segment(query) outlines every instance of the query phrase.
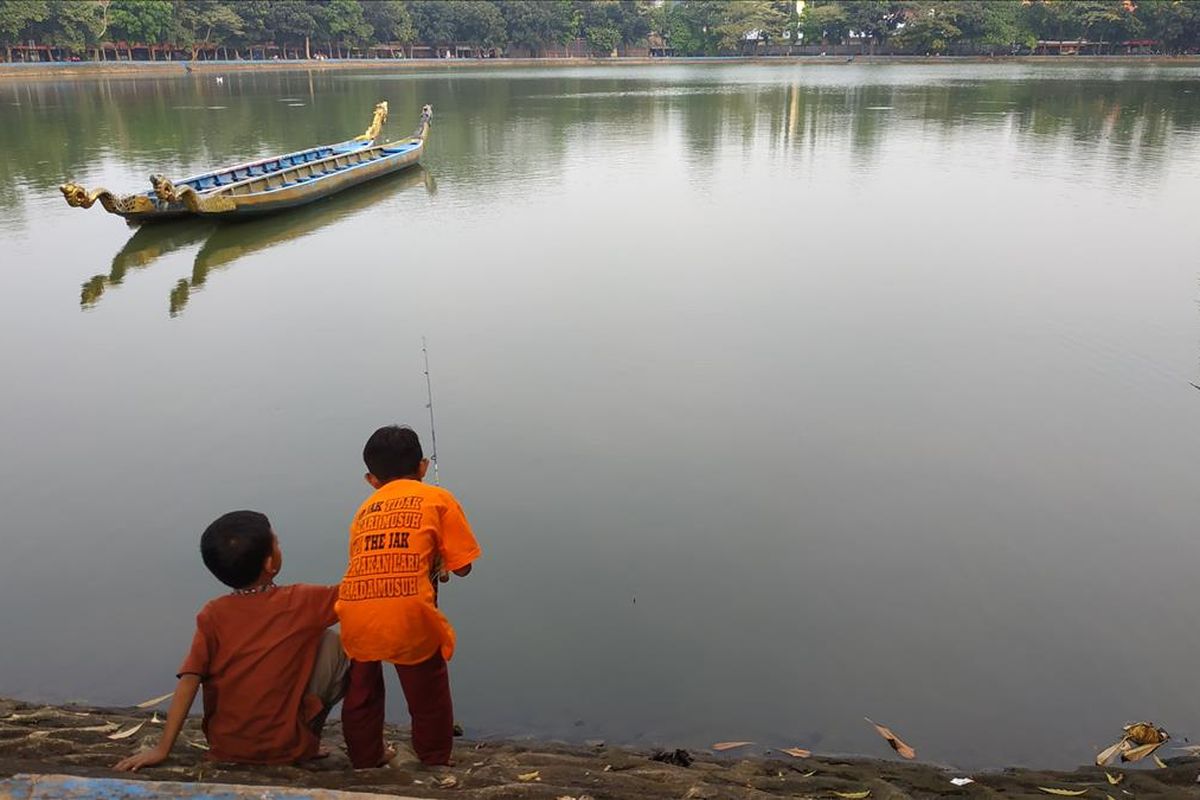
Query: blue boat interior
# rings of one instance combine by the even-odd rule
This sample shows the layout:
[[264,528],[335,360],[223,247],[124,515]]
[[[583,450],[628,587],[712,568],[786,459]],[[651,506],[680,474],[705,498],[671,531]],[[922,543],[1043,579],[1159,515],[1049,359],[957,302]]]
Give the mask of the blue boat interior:
[[207,174],[181,181],[181,185],[190,186],[200,192],[218,188],[255,177],[260,177],[292,167],[337,155],[352,153],[369,146],[371,142],[361,141],[350,141],[331,146],[320,147],[267,161],[225,171]]

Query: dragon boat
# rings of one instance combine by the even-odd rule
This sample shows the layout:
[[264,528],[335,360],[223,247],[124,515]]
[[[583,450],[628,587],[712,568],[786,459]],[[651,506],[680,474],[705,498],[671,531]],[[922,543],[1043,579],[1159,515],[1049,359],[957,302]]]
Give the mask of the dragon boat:
[[432,106],[424,105],[417,129],[410,138],[361,148],[342,153],[336,152],[261,175],[251,175],[214,190],[200,191],[189,184],[177,189],[168,184],[160,187],[166,200],[172,204],[180,203],[195,215],[223,220],[256,216],[300,206],[419,163],[429,131],[432,117]]
[[180,198],[180,192],[187,190],[201,197],[219,192],[224,188],[261,177],[266,177],[332,157],[343,157],[373,147],[387,118],[389,105],[384,100],[375,106],[371,124],[363,134],[348,140],[229,166],[172,182],[161,174],[150,175],[151,191],[125,195],[118,195],[104,188],[90,190],[72,181],[59,187],[68,205],[90,209],[97,201],[107,211],[136,224],[170,220],[192,215],[192,211]]

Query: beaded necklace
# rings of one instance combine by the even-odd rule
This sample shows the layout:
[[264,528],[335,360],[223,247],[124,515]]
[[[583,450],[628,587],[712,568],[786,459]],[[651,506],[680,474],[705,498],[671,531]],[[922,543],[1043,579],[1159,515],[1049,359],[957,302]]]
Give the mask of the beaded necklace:
[[255,586],[233,590],[232,595],[251,595],[268,591],[276,588],[276,585],[272,581],[259,586]]

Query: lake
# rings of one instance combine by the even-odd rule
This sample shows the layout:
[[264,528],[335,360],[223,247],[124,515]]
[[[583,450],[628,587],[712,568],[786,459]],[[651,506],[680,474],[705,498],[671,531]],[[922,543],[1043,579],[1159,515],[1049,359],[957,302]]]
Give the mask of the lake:
[[[451,670],[457,714],[470,733],[697,747],[728,739],[879,756],[889,751],[862,716],[890,725],[928,760],[971,766],[1085,763],[1132,719],[1152,719],[1180,737],[1199,733],[1200,560],[1200,288],[1200,68],[1159,66],[776,64],[402,72],[302,72],[0,83],[0,443],[0,642],[0,695],[127,705],[171,690],[200,605],[223,590],[199,562],[198,535],[222,511],[249,507],[268,513],[283,545],[286,581],[337,582],[345,565],[348,518],[367,493],[360,448],[377,425],[407,421],[429,439],[420,339],[429,340],[442,483],[460,496],[486,553],[473,574],[442,591],[461,644]],[[152,171],[174,176],[358,134],[381,98],[391,103],[390,136],[407,136],[426,102],[435,110],[424,166],[290,214],[226,227],[183,223],[137,231],[99,209],[69,209],[56,188],[63,181],[140,192]],[[390,716],[406,720],[400,689],[391,679]]]

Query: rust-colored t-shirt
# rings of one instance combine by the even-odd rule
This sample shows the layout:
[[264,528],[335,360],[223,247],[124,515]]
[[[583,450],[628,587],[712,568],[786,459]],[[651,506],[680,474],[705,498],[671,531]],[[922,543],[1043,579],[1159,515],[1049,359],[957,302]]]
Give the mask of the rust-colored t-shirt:
[[442,570],[458,570],[474,561],[481,552],[459,503],[449,491],[414,480],[398,479],[383,485],[362,504],[350,526],[349,564],[341,585],[337,607],[344,650],[351,658],[362,661],[385,661],[406,665],[420,664],[440,650],[447,661],[454,655],[455,632],[436,606],[431,570],[439,558]]
[[307,723],[323,709],[320,699],[308,692],[308,684],[323,631],[337,622],[334,607],[338,587],[293,584],[246,595],[226,595],[208,602],[197,616],[197,627],[190,650],[178,673],[199,675],[203,683],[204,727],[213,760],[263,764],[290,763],[315,756],[320,742]]

